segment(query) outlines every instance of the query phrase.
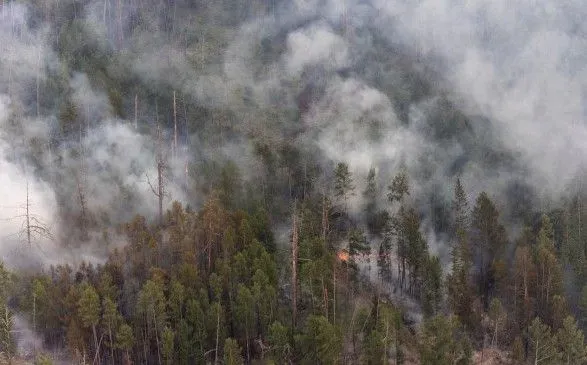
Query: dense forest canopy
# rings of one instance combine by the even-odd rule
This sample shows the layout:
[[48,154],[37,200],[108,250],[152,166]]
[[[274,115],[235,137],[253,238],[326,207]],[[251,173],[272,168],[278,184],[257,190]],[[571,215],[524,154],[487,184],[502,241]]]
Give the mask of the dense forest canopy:
[[474,0],[464,5],[447,0],[222,0],[218,1],[154,0],[0,0],[0,305],[0,361],[81,364],[479,364],[499,360],[513,364],[586,364],[584,333],[587,328],[587,212],[583,206],[587,128],[583,101],[587,84],[584,4],[543,0],[536,3]]

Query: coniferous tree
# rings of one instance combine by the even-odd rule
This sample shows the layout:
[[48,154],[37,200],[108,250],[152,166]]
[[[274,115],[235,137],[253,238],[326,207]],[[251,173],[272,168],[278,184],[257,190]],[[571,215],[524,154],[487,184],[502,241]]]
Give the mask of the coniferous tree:
[[236,340],[231,338],[227,338],[224,343],[224,365],[244,365],[244,360],[241,354],[242,351]]
[[354,194],[355,185],[354,187],[352,176],[349,170],[348,164],[341,162],[337,164],[335,171],[335,176],[334,189],[335,195],[338,199],[342,199],[343,205],[343,210],[345,214],[348,209],[347,202],[348,198]]
[[545,364],[557,364],[559,361],[559,353],[557,349],[555,338],[552,333],[550,327],[542,322],[537,316],[528,328],[528,334],[531,347],[531,354],[534,365]]
[[91,285],[85,284],[82,289],[80,298],[78,302],[79,314],[82,324],[86,329],[91,327],[94,341],[94,349],[96,353],[95,357],[99,357],[99,349],[97,331],[96,327],[99,322],[100,316],[100,304],[99,295]]
[[13,328],[14,324],[13,320],[13,316],[11,312],[6,305],[4,305],[1,312],[0,319],[0,350],[8,361],[9,364],[12,363],[12,359],[16,354],[16,342],[13,333]]
[[463,324],[471,330],[473,326],[472,319],[471,303],[473,302],[473,288],[471,287],[470,276],[473,265],[472,261],[469,237],[469,215],[467,198],[460,180],[461,179],[457,179],[454,190],[454,198],[452,204],[452,209],[454,220],[454,225],[453,229],[454,237],[454,241],[451,253],[452,266],[451,271],[447,278],[448,300],[452,310],[460,319]]
[[501,272],[505,251],[506,241],[505,230],[499,221],[499,213],[487,194],[483,191],[477,199],[473,212],[472,228],[474,245],[479,266],[477,275],[478,291],[485,308],[488,308],[491,298],[495,296],[497,289],[500,285],[505,273]]

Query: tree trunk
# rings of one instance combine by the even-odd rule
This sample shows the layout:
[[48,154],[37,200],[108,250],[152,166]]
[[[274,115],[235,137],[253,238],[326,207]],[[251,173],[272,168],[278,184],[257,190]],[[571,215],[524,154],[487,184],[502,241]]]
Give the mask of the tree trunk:
[[324,244],[326,245],[326,241],[328,228],[328,215],[327,200],[325,194],[323,194],[322,211],[322,239]]
[[110,344],[111,360],[112,363],[114,363],[114,340],[112,334],[112,326],[110,322],[109,321],[108,327]]
[[173,91],[173,104],[174,124],[174,138],[173,153],[175,159],[177,156],[178,142],[177,121],[176,100],[176,93],[177,92]]
[[292,296],[292,325],[295,329],[297,317],[297,272],[298,250],[298,242],[299,238],[298,236],[298,232],[297,213],[294,205],[294,210],[292,231]]
[[99,347],[97,337],[96,328],[95,324],[92,325],[92,329],[93,335],[95,348],[96,354],[96,358],[99,358]]
[[336,262],[335,260],[333,267],[333,324],[336,324]]
[[214,365],[217,365],[218,363],[218,355],[219,339],[219,335],[220,315],[220,303],[218,303],[217,310],[217,325],[216,332],[215,351],[215,356]]

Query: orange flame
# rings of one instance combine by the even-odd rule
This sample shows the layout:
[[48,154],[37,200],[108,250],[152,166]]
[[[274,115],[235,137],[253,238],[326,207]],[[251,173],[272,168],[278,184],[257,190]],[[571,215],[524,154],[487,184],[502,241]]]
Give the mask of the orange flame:
[[344,262],[348,262],[349,258],[349,252],[345,249],[341,250],[337,253],[337,256],[339,260]]

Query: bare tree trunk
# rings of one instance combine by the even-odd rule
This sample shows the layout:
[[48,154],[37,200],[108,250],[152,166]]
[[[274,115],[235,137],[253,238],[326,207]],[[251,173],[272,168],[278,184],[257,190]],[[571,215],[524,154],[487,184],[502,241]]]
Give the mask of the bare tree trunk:
[[135,94],[134,107],[134,124],[135,130],[138,130],[138,94]]
[[30,217],[30,213],[29,206],[30,208],[29,197],[29,189],[28,180],[27,178],[26,185],[26,224],[27,242],[30,248],[31,246],[31,232]]
[[38,119],[40,116],[40,78],[41,58],[41,52],[39,48],[38,53],[37,65],[36,86],[36,115]]
[[177,92],[173,91],[173,104],[174,124],[174,134],[173,155],[175,159],[177,156],[178,141],[177,120],[176,99],[176,93]]
[[99,358],[99,348],[95,324],[93,324],[92,327],[93,336],[94,340],[95,349],[96,351],[95,358]]
[[328,211],[326,195],[324,194],[323,193],[322,212],[322,239],[324,244],[326,244],[326,240],[327,236],[329,222],[328,221]]
[[296,205],[294,202],[294,209],[292,229],[292,324],[295,329],[297,317],[297,272],[298,250],[298,243],[299,237],[297,217]]
[[119,49],[122,49],[123,37],[123,32],[122,13],[122,0],[118,0],[118,16],[119,32],[118,36],[119,40]]
[[161,227],[163,224],[163,201],[165,194],[164,171],[166,165],[163,156],[162,147],[162,143],[161,130],[158,121],[158,110],[156,102],[157,126],[157,155],[156,159],[157,175],[157,189],[155,189],[149,180],[147,180],[154,194],[158,198],[159,212],[159,226]]
[[218,357],[219,339],[219,335],[220,315],[220,303],[218,303],[217,310],[217,323],[216,334],[215,353],[215,357],[214,364],[217,365],[218,363]]
[[162,360],[161,359],[160,343],[158,333],[158,329],[156,315],[154,310],[153,313],[153,318],[155,330],[156,340],[157,350],[158,360],[158,364],[161,365]]
[[333,266],[333,324],[336,324],[336,259]]

